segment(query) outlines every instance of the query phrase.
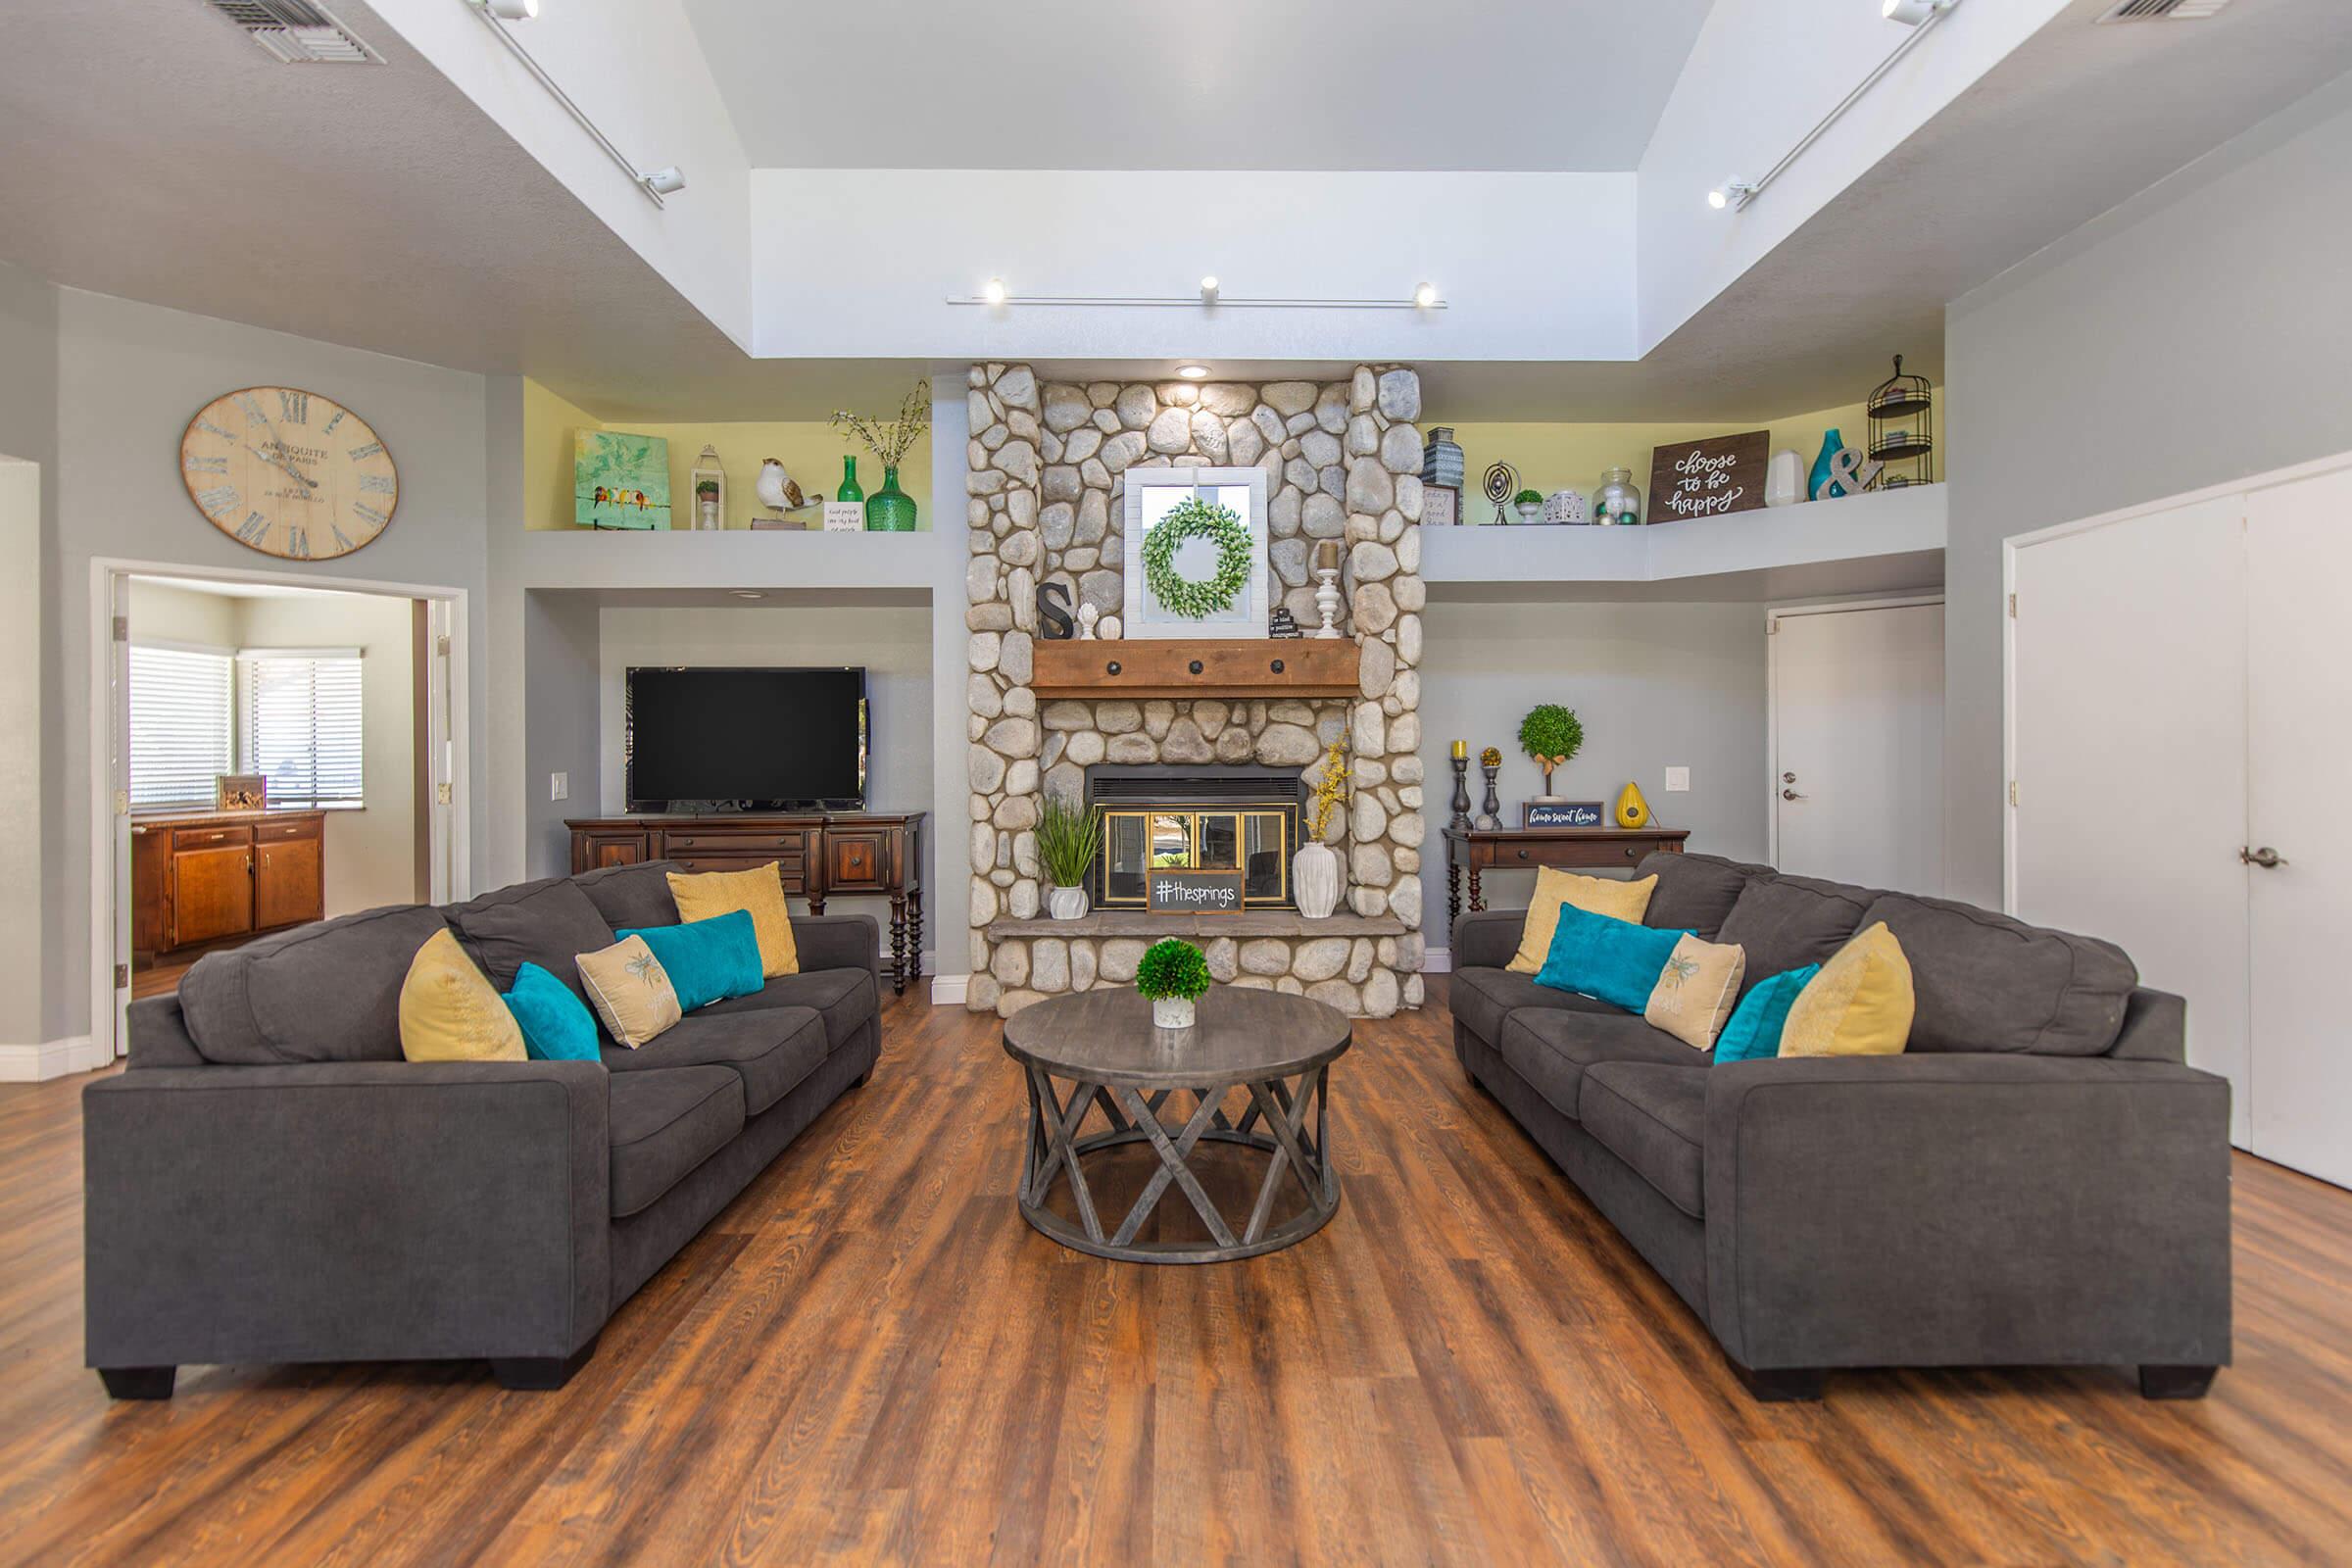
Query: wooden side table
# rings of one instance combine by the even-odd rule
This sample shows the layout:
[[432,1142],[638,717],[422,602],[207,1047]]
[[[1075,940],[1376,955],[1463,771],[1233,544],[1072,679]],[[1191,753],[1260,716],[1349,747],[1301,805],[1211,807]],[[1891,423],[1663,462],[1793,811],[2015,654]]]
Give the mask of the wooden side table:
[[1690,830],[1681,828],[1552,828],[1481,830],[1446,828],[1449,922],[1462,912],[1461,883],[1466,870],[1470,911],[1485,909],[1481,878],[1487,869],[1532,869],[1542,866],[1584,869],[1634,866],[1651,852],[1682,853]]

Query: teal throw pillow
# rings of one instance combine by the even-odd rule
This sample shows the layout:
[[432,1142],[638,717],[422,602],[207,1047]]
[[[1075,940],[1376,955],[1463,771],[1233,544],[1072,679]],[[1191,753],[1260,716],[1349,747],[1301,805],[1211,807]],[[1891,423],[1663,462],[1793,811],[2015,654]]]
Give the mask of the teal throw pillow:
[[1753,987],[1740,1003],[1716,1043],[1714,1061],[1719,1062],[1777,1057],[1784,1026],[1792,1004],[1808,983],[1820,972],[1821,964],[1815,963],[1770,976]]
[[689,1011],[720,1000],[757,993],[766,984],[754,919],[749,911],[740,909],[710,918],[666,926],[622,929],[615,934],[620,941],[634,935],[643,939],[669,977],[682,1010]]
[[1539,985],[1591,996],[1635,1013],[1642,1012],[1684,930],[1650,927],[1595,913],[1563,904],[1544,962],[1535,978]]
[[569,987],[543,966],[527,961],[520,965],[512,988],[502,998],[518,1024],[530,1060],[600,1060],[597,1023],[585,1004]]

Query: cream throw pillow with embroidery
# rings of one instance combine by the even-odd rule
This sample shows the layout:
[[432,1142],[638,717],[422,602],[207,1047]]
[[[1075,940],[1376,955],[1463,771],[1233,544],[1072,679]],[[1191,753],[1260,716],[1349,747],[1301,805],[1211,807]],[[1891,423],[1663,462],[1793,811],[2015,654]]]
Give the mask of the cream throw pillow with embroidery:
[[1672,951],[1644,1008],[1645,1021],[1699,1051],[1709,1051],[1737,1004],[1745,965],[1744,948],[1737,944],[1710,943],[1686,932]]
[[612,1038],[632,1050],[638,1049],[680,1021],[683,1012],[671,981],[644,939],[633,934],[604,951],[576,956],[577,967],[592,1004]]
[[1519,948],[1505,969],[1532,976],[1541,970],[1549,951],[1563,902],[1590,912],[1641,924],[1658,879],[1655,875],[1630,881],[1588,876],[1551,867],[1541,867],[1527,912]]

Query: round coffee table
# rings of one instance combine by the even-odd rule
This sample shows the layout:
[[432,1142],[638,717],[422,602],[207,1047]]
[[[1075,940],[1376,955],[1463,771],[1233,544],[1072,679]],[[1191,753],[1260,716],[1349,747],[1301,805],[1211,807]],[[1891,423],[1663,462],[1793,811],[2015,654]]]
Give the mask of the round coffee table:
[[[1305,998],[1219,985],[1200,1000],[1193,1029],[1155,1029],[1148,1001],[1130,988],[1102,989],[1052,998],[1023,1009],[1004,1024],[1004,1049],[1024,1070],[1030,1112],[1018,1206],[1032,1226],[1065,1246],[1095,1255],[1130,1261],[1194,1263],[1238,1260],[1283,1249],[1315,1232],[1337,1211],[1340,1191],[1328,1145],[1328,1068],[1351,1044],[1349,1020],[1334,1007]],[[1150,1143],[1160,1162],[1115,1229],[1105,1232],[1087,1172],[1095,1154],[1139,1143]],[[1191,1161],[1201,1143],[1240,1147],[1268,1156],[1250,1213],[1237,1221],[1220,1211]],[[1209,1235],[1207,1241],[1137,1241],[1140,1230],[1171,1186],[1182,1192]],[[1272,1218],[1287,1174],[1304,1196],[1305,1206],[1277,1223]],[[1045,1206],[1056,1179],[1067,1182],[1079,1223]],[[1245,1089],[1248,1102],[1229,1118],[1224,1102],[1233,1089]],[[1082,1132],[1090,1111],[1098,1108],[1107,1130]],[[1178,1121],[1160,1119],[1172,1102]]]

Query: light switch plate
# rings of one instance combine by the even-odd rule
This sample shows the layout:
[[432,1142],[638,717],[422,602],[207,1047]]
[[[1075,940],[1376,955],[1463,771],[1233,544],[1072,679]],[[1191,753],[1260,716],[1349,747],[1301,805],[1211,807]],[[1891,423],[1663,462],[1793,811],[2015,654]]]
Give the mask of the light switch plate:
[[568,799],[568,772],[553,772],[550,776],[551,800],[559,802]]
[[1688,792],[1690,787],[1690,769],[1687,766],[1669,766],[1664,771],[1664,791],[1669,793],[1678,792]]

